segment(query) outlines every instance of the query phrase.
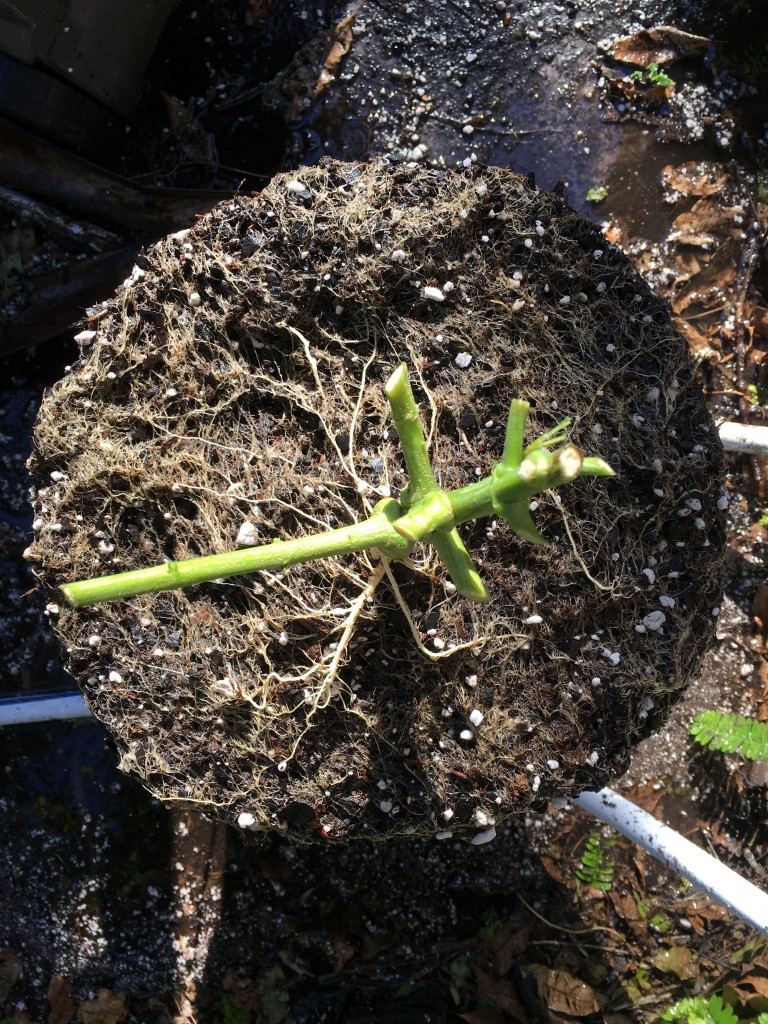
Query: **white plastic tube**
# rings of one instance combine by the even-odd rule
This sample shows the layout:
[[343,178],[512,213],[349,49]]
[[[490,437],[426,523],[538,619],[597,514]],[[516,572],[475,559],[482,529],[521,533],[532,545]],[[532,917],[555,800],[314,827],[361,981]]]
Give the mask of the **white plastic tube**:
[[597,793],[583,793],[574,801],[578,806],[619,831],[667,866],[689,879],[705,893],[728,908],[762,935],[768,937],[768,893],[759,888],[635,804],[606,787]]
[[80,694],[66,693],[62,694],[32,695],[26,697],[0,700],[0,727],[57,720],[78,719],[90,717],[90,712]]
[[751,425],[732,422],[722,422],[718,429],[719,435],[724,448],[729,451],[745,454],[768,454],[768,426]]

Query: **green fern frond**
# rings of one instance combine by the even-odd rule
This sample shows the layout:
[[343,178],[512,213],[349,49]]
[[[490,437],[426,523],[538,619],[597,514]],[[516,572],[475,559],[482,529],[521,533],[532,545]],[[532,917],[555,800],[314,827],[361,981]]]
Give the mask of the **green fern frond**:
[[739,1024],[737,1016],[729,1005],[724,1004],[721,996],[714,994],[708,998],[702,997],[697,997],[683,999],[674,1004],[662,1015],[661,1020],[667,1022],[684,1022],[684,1024]]
[[614,857],[609,852],[616,844],[617,839],[613,835],[606,837],[594,832],[588,839],[585,848],[580,864],[575,873],[578,879],[603,892],[607,892],[611,890],[615,863]]
[[768,724],[741,715],[725,713],[712,710],[698,712],[689,732],[700,745],[724,752],[737,752],[747,759],[760,761],[768,758]]

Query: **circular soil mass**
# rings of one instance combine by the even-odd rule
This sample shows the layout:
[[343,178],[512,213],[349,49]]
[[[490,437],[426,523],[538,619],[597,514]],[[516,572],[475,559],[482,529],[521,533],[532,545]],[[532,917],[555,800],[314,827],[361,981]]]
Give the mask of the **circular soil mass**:
[[[624,256],[558,196],[511,172],[476,166],[459,173],[381,161],[367,166],[329,162],[276,178],[260,195],[236,197],[151,249],[90,332],[81,335],[82,356],[41,405],[31,464],[37,520],[29,555],[49,596],[51,620],[92,711],[109,729],[123,767],[160,799],[195,806],[253,835],[275,829],[305,842],[432,832],[491,839],[494,821],[606,783],[625,768],[631,747],[661,723],[695,672],[712,634],[724,541],[721,448],[681,341],[666,312]],[[54,589],[66,581],[232,549],[245,522],[266,543],[364,519],[381,495],[397,496],[408,482],[382,386],[399,361],[407,360],[441,487],[459,487],[487,474],[501,455],[508,404],[515,396],[533,403],[529,439],[570,415],[574,443],[611,463],[616,479],[581,479],[531,504],[548,547],[526,544],[503,521],[483,520],[460,528],[493,598],[484,606],[457,597],[430,549],[394,564],[368,553],[78,610],[67,608]]]

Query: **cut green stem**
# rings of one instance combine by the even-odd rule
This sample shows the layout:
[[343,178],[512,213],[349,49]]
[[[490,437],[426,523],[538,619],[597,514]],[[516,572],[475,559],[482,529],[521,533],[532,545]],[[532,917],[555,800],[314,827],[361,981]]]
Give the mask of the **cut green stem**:
[[546,445],[564,441],[566,420],[523,449],[525,424],[529,409],[528,402],[516,400],[511,403],[502,460],[485,479],[452,491],[442,491],[436,482],[405,364],[401,364],[388,380],[386,389],[410,481],[399,501],[388,497],[377,504],[368,520],[322,533],[260,546],[178,561],[169,561],[161,565],[63,585],[60,590],[73,607],[198,584],[250,572],[270,570],[284,571],[297,564],[376,548],[393,560],[405,558],[417,541],[433,545],[461,595],[481,603],[491,599],[455,527],[463,523],[494,514],[504,517],[521,537],[535,543],[544,543],[530,516],[527,503],[532,495],[568,482],[580,475],[614,475],[610,467],[600,458],[586,458],[571,444],[550,453]]
[[68,602],[75,607],[147,593],[167,590],[207,582],[245,573],[268,570],[285,571],[295,564],[377,548],[392,558],[404,558],[413,546],[395,530],[392,524],[401,514],[400,504],[392,499],[386,499],[376,506],[370,518],[360,523],[315,535],[283,541],[279,540],[264,545],[179,561],[169,561],[157,566],[66,584],[60,588]]
[[409,493],[411,502],[417,501],[438,489],[423,433],[419,412],[410,384],[406,363],[401,363],[389,378],[385,386],[385,392],[390,404],[392,418],[397,430],[409,478]]
[[525,426],[531,405],[525,400],[513,399],[510,405],[505,435],[505,441],[502,458],[502,464],[515,469],[519,467],[523,457],[523,447]]

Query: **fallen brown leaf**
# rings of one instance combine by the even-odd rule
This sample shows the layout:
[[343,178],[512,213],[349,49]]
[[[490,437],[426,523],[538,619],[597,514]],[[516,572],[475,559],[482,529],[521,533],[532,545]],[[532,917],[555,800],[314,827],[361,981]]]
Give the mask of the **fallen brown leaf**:
[[711,245],[723,237],[744,238],[744,229],[740,222],[743,218],[744,211],[739,207],[725,207],[713,196],[706,196],[697,200],[691,210],[678,216],[673,223],[668,240],[688,245],[701,246]]
[[478,985],[478,991],[481,998],[492,1006],[503,1011],[519,1024],[528,1024],[528,1016],[519,998],[514,985],[511,980],[495,978],[478,967],[473,965],[474,972]]
[[80,1024],[122,1024],[127,1015],[124,995],[114,993],[108,989],[100,989],[95,999],[85,1001],[78,1007],[76,1019]]
[[629,890],[613,888],[607,895],[617,913],[631,929],[635,937],[642,939],[647,935],[647,924],[640,914],[638,909],[637,902],[633,894]]
[[747,1016],[751,1019],[768,1010],[768,998],[751,993],[749,989],[742,989],[739,983],[727,983],[723,986],[722,993],[723,1001],[734,1008],[738,1012]]
[[694,326],[681,317],[674,317],[673,321],[676,328],[685,339],[694,358],[705,358],[711,351],[708,337]]
[[669,165],[663,168],[661,178],[664,187],[688,196],[708,196],[720,192],[730,176],[724,166],[715,162],[703,161],[691,161],[678,166]]
[[244,17],[244,21],[247,26],[253,26],[257,25],[271,14],[273,0],[249,0],[248,9],[245,13]]
[[[752,999],[756,996],[768,998],[768,978],[762,975],[752,974],[743,977],[735,984],[744,999]],[[768,1009],[768,1006],[762,1009]]]
[[341,972],[348,963],[353,959],[357,952],[356,948],[344,939],[336,935],[332,940],[332,945],[333,951],[336,957],[336,971]]
[[565,877],[558,863],[550,857],[543,855],[540,858],[541,864],[547,874],[557,882],[562,883],[565,881]]
[[[705,934],[713,922],[726,920],[729,912],[722,906],[704,897],[698,896],[695,901],[683,907],[684,916],[688,919],[697,935]],[[705,825],[709,827],[709,821]]]
[[697,976],[699,969],[692,952],[688,947],[674,946],[659,951],[653,958],[653,963],[656,968],[666,973],[670,973],[682,980],[687,980]]
[[307,113],[307,109],[336,77],[342,60],[352,45],[354,23],[365,0],[357,0],[349,14],[335,25],[318,33],[295,54],[281,84],[281,92],[284,100],[282,110],[287,122],[297,121]]
[[669,64],[681,58],[695,55],[710,46],[713,41],[708,38],[690,34],[670,26],[660,26],[647,30],[642,30],[617,40],[610,49],[610,54],[615,60],[645,68],[652,63],[661,64]]
[[468,1024],[508,1024],[508,1019],[501,1009],[490,1007],[482,1007],[475,1010],[457,1015]]
[[313,98],[317,97],[330,82],[334,80],[339,69],[341,61],[349,51],[353,38],[353,27],[359,8],[363,5],[361,1],[349,15],[335,26],[333,30],[333,36],[315,87]]
[[702,254],[687,250],[681,250],[676,253],[674,260],[675,276],[675,282],[678,287],[694,278],[701,270],[703,265]]
[[254,985],[252,979],[238,975],[234,970],[230,969],[225,976],[223,980],[223,986],[224,990],[232,993],[234,1003],[240,1009],[249,1014],[255,1005],[256,998],[254,992]]
[[47,1020],[47,1024],[69,1024],[75,1013],[75,1003],[71,995],[71,983],[61,975],[54,975],[49,982],[47,997],[51,1008]]
[[667,787],[657,779],[651,779],[644,783],[633,786],[630,792],[632,800],[638,803],[649,813],[662,820],[664,816],[663,808],[658,808],[663,801]]
[[510,921],[483,943],[484,950],[488,952],[493,975],[498,978],[505,977],[515,962],[522,954],[527,947],[532,929],[530,923],[520,919]]
[[619,245],[621,244],[623,237],[623,233],[622,229],[619,225],[612,223],[603,232],[605,239],[612,244]]
[[600,1010],[593,988],[566,971],[547,967],[543,965],[533,964],[525,968],[525,975],[535,981],[539,998],[553,1012],[573,1015],[578,1017],[587,1016]]
[[204,129],[198,115],[194,100],[184,103],[167,93],[162,91],[161,95],[165,106],[171,135],[179,142],[186,157],[191,161],[206,163],[214,163],[215,157],[212,136]]
[[756,306],[751,309],[750,316],[751,325],[755,333],[765,337],[768,336],[768,307]]
[[759,582],[753,596],[750,608],[751,614],[755,617],[760,619],[763,631],[768,630],[768,585]]

